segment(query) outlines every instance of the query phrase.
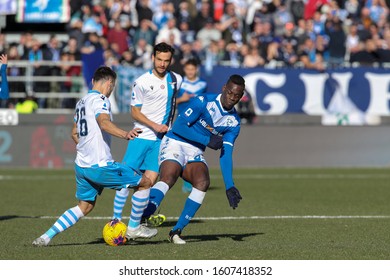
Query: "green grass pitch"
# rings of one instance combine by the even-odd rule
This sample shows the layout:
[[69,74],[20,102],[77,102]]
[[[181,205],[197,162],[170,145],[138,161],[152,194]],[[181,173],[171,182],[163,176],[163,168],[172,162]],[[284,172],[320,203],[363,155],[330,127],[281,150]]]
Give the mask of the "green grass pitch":
[[[169,218],[159,229],[158,235],[150,240],[137,240],[118,247],[111,247],[105,244],[102,238],[102,230],[112,213],[114,190],[105,190],[98,200],[95,208],[89,216],[78,222],[75,226],[55,237],[49,247],[36,248],[31,245],[33,240],[47,230],[64,211],[76,204],[74,174],[72,170],[10,170],[0,169],[0,222],[1,228],[0,249],[0,260],[66,260],[70,259],[109,260],[122,259],[165,260],[244,260],[390,260],[390,168],[325,169],[239,169],[235,170],[235,182],[244,198],[235,211],[228,206],[220,170],[211,170],[211,186],[197,215],[184,231],[183,237],[188,243],[182,246],[171,244],[167,241],[167,235],[179,216],[187,195],[181,192],[181,181],[169,192],[160,210]],[[127,216],[130,211],[130,198],[124,212]]]

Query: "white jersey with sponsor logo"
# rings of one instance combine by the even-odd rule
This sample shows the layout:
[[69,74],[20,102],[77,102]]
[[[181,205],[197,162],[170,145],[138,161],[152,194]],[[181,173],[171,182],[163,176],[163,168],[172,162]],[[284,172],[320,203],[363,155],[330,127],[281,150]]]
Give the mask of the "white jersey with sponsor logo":
[[[153,74],[152,69],[141,76],[134,82],[131,102],[131,106],[141,107],[141,112],[150,120],[159,124],[167,124],[170,128],[175,108],[175,102],[174,89],[179,90],[182,82],[182,78],[179,74],[169,71],[162,80]],[[162,137],[162,135],[158,135],[148,127],[138,122],[134,122],[134,127],[140,127],[143,131],[139,138],[143,139],[154,140]],[[176,76],[176,82],[172,80],[172,75]]]
[[109,114],[112,121],[111,107],[109,99],[98,91],[90,90],[86,96],[79,100],[76,106],[74,117],[74,121],[77,126],[77,130],[79,137],[79,142],[77,145],[77,154],[75,162],[79,167],[105,166],[110,162],[114,162],[110,151],[111,135],[106,132],[101,130],[97,121],[98,114]]

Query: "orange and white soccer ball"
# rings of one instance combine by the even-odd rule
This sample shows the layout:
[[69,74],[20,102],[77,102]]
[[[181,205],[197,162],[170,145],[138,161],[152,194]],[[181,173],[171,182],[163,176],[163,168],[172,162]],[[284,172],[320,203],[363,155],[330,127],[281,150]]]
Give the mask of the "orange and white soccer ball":
[[125,236],[126,234],[127,226],[122,222],[116,219],[109,222],[104,226],[103,231],[103,237],[106,243],[111,246],[116,246],[124,244],[127,241]]

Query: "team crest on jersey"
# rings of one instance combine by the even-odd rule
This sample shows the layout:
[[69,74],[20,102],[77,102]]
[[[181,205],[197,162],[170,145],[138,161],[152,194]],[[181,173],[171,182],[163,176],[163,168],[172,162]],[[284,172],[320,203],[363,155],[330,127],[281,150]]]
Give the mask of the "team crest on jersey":
[[170,84],[172,89],[175,89],[176,82],[169,82],[169,84]]
[[165,85],[161,85],[160,88],[161,89],[165,89]]
[[238,124],[238,122],[235,117],[231,116],[230,116],[226,118],[226,126],[232,127],[233,126],[237,126]]

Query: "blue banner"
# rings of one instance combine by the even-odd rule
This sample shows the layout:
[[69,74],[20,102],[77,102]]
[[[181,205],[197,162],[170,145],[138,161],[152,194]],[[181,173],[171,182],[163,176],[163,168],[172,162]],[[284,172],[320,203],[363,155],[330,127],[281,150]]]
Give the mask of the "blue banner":
[[18,0],[18,4],[16,20],[18,22],[43,23],[61,23],[68,22],[70,18],[70,11],[69,0]]
[[210,74],[206,75],[205,69],[202,69],[202,78],[208,82],[208,91],[217,93],[221,91],[223,86],[231,74],[239,74],[243,76],[246,81],[246,90],[251,96],[256,115],[279,115],[287,113],[303,113],[309,115],[323,115],[327,113],[329,104],[335,93],[336,89],[334,85],[338,84],[337,91],[353,103],[357,109],[367,114],[382,116],[386,116],[390,115],[390,70],[382,68],[349,68],[337,70],[329,70],[322,72],[299,69],[277,69],[251,68],[235,68],[220,66],[216,66]]
[[98,49],[93,52],[89,54],[82,54],[81,61],[82,59],[82,66],[83,76],[86,83],[89,89],[92,89],[92,80],[94,73],[100,66],[104,65],[103,49]]

